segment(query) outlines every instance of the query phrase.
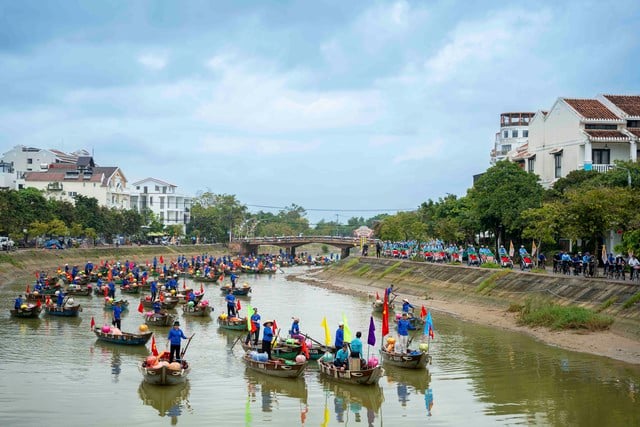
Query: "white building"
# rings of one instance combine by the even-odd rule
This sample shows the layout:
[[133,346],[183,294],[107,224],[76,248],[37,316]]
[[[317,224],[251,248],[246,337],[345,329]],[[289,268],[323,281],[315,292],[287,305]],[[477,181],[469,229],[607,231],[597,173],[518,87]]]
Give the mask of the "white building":
[[191,197],[179,194],[177,193],[177,186],[151,177],[132,183],[131,196],[131,208],[141,212],[147,209],[154,213],[165,226],[174,225],[180,225],[184,228],[186,224],[190,222]]
[[537,174],[542,185],[548,189],[557,179],[564,177],[573,170],[593,170],[605,172],[614,167],[614,161],[638,161],[637,144],[640,133],[640,96],[603,95],[597,99],[581,99],[559,98],[547,114],[541,111],[534,115],[529,124],[529,139],[527,152],[519,157],[527,161],[527,170]]
[[24,176],[24,186],[43,190],[45,197],[75,203],[75,196],[80,195],[95,198],[100,206],[121,209],[130,209],[130,200],[127,188],[127,181],[121,170],[117,167],[99,167],[95,165],[92,157],[78,157],[74,164],[64,163],[52,163],[46,170],[37,172],[26,172]]
[[75,164],[79,156],[88,156],[89,154],[84,150],[80,150],[70,154],[54,149],[42,149],[34,147],[28,147],[21,145],[17,145],[9,151],[4,153],[0,159],[0,188],[13,189],[19,189],[25,186],[24,179],[26,172],[35,172],[46,171],[51,164]]
[[531,112],[511,112],[507,113],[502,113],[500,117],[500,131],[495,134],[494,148],[491,152],[490,165],[495,165],[497,161],[505,160],[510,152],[514,152],[527,143],[528,137],[529,123],[534,114]]

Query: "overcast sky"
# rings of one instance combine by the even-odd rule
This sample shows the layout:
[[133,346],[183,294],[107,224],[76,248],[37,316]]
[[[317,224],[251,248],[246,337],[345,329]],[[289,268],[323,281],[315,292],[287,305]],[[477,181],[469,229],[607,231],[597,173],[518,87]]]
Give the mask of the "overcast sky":
[[640,14],[635,1],[537,1],[533,2],[403,1],[26,1],[0,0],[0,153],[18,144],[71,151],[83,148],[93,152],[99,166],[120,166],[130,183],[149,176],[178,185],[180,192],[193,195],[201,191],[234,194],[254,212],[261,206],[283,207],[294,203],[308,209],[310,221],[340,219],[415,208],[424,201],[452,194],[465,195],[474,174],[486,171],[501,112],[549,109],[557,97],[594,97],[601,93],[640,94]]

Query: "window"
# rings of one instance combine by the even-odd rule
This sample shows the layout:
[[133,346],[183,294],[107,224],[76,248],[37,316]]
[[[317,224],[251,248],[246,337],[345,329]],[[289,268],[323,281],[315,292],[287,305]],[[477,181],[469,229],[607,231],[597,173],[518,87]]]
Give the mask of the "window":
[[153,196],[149,197],[149,204],[150,206],[153,205],[153,197],[151,197]]
[[33,164],[33,159],[31,158],[27,158],[27,164]]
[[528,137],[528,130],[523,130],[523,137]]
[[159,198],[160,202],[160,209],[164,209],[164,197],[161,197]]
[[143,191],[143,193],[146,193],[144,194],[148,193],[148,187],[146,186],[144,186]]
[[159,192],[159,186],[156,185],[155,187],[155,191],[158,192]]
[[562,153],[557,153],[555,154],[554,155],[554,177],[557,178],[561,178],[562,174]]
[[140,190],[140,186],[136,186],[136,190]]
[[508,131],[506,130],[504,131],[503,132],[503,138],[508,138]]
[[534,171],[535,163],[535,157],[527,160],[527,171],[531,173],[535,172]]
[[68,194],[71,197],[75,197],[77,196],[77,192],[73,191],[69,191]]
[[640,120],[628,120],[627,123],[627,127],[631,128],[635,128],[640,127]]
[[617,125],[613,124],[585,124],[585,129],[588,130],[617,130]]
[[592,156],[593,164],[610,164],[610,150],[608,149],[593,149],[592,152]]
[[518,130],[512,130],[512,138],[517,138],[518,136]]

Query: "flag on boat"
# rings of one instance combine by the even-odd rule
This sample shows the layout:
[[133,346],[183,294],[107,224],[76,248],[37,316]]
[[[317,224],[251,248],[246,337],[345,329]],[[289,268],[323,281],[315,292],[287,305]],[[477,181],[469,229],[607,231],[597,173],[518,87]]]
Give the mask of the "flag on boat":
[[251,305],[248,305],[247,308],[247,330],[251,332],[253,332],[255,331],[255,327],[252,321],[251,320],[251,315],[253,312]]
[[535,243],[535,241],[533,241],[532,244],[532,249],[531,256],[534,257],[535,257],[535,256],[537,252],[537,247]]
[[151,347],[151,351],[154,356],[158,356],[158,352],[155,339],[155,335],[152,335]]
[[239,299],[237,299],[236,302],[236,311],[240,311],[241,309],[241,304]]
[[301,353],[303,353],[307,359],[308,361],[310,358],[310,356],[308,348],[306,342],[306,340],[302,340],[301,345]]
[[90,326],[90,328],[92,331],[95,326],[95,321],[93,316],[91,319]]
[[277,323],[275,319],[273,319],[273,326],[272,331],[276,331],[276,329],[278,329]]
[[325,335],[325,343],[326,345],[330,345],[331,338],[328,326],[326,317],[323,317],[323,319],[321,323],[321,325],[324,329]]
[[200,285],[200,292],[201,294],[204,293],[204,290],[202,282]]
[[345,314],[343,312],[343,317],[342,315],[344,326],[344,341],[349,342],[350,342],[352,338],[350,329],[348,325],[347,319]]
[[432,319],[431,314],[429,311],[426,318],[424,331],[424,335],[428,335],[429,337],[434,338],[433,323]]
[[420,314],[420,318],[424,318],[427,314],[426,308],[422,305]]
[[513,244],[512,239],[510,242],[509,251],[508,253],[510,257],[513,257],[515,253],[514,245]]
[[378,292],[376,292],[376,300],[380,300],[380,298]]
[[137,312],[143,313],[144,309],[142,301],[140,301],[139,305],[137,310],[139,311]]
[[385,293],[384,301],[383,303],[382,324],[382,330],[381,330],[383,339],[387,334],[389,334],[389,322],[388,318],[389,312],[389,306],[388,295],[389,294]]
[[370,322],[367,343],[372,346],[375,346],[376,342],[375,331],[375,326],[374,321],[372,316],[370,316]]

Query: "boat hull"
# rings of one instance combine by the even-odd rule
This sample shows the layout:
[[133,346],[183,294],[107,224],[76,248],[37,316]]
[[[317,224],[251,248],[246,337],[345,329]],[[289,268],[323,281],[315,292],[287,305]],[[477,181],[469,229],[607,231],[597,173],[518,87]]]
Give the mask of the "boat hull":
[[188,375],[190,371],[190,365],[180,370],[171,370],[164,366],[156,369],[144,367],[140,364],[139,369],[143,376],[144,381],[150,384],[157,385],[168,385],[166,386],[182,384],[187,381]]
[[248,354],[244,354],[243,359],[248,369],[271,376],[281,378],[297,378],[302,375],[307,365],[306,361],[302,363],[280,359],[276,359],[265,362],[257,361],[252,359]]
[[109,333],[102,332],[99,328],[94,328],[94,332],[99,340],[115,344],[124,345],[144,345],[148,342],[151,337],[153,333],[149,332],[142,334],[123,333],[120,335],[116,335]]
[[218,317],[217,321],[220,328],[225,329],[239,331],[248,331],[247,322],[247,318],[242,318],[236,321],[231,320],[227,319],[222,319]]
[[373,385],[378,384],[379,379],[384,375],[384,369],[380,366],[371,369],[357,370],[344,370],[336,369],[332,363],[319,360],[318,365],[321,375],[332,380],[348,384],[361,385]]
[[78,305],[69,307],[45,306],[45,313],[49,315],[55,316],[68,317],[78,317],[82,309],[79,304]]
[[431,356],[425,352],[420,352],[420,354],[404,354],[387,352],[386,350],[381,350],[380,353],[384,365],[389,365],[409,369],[424,369],[431,359]]
[[145,315],[145,324],[152,326],[172,326],[174,321],[176,320],[176,315],[168,313],[164,315],[158,315],[154,313],[150,315]]
[[10,310],[11,316],[15,318],[38,318],[43,308],[35,306],[30,308],[24,309],[14,309]]

